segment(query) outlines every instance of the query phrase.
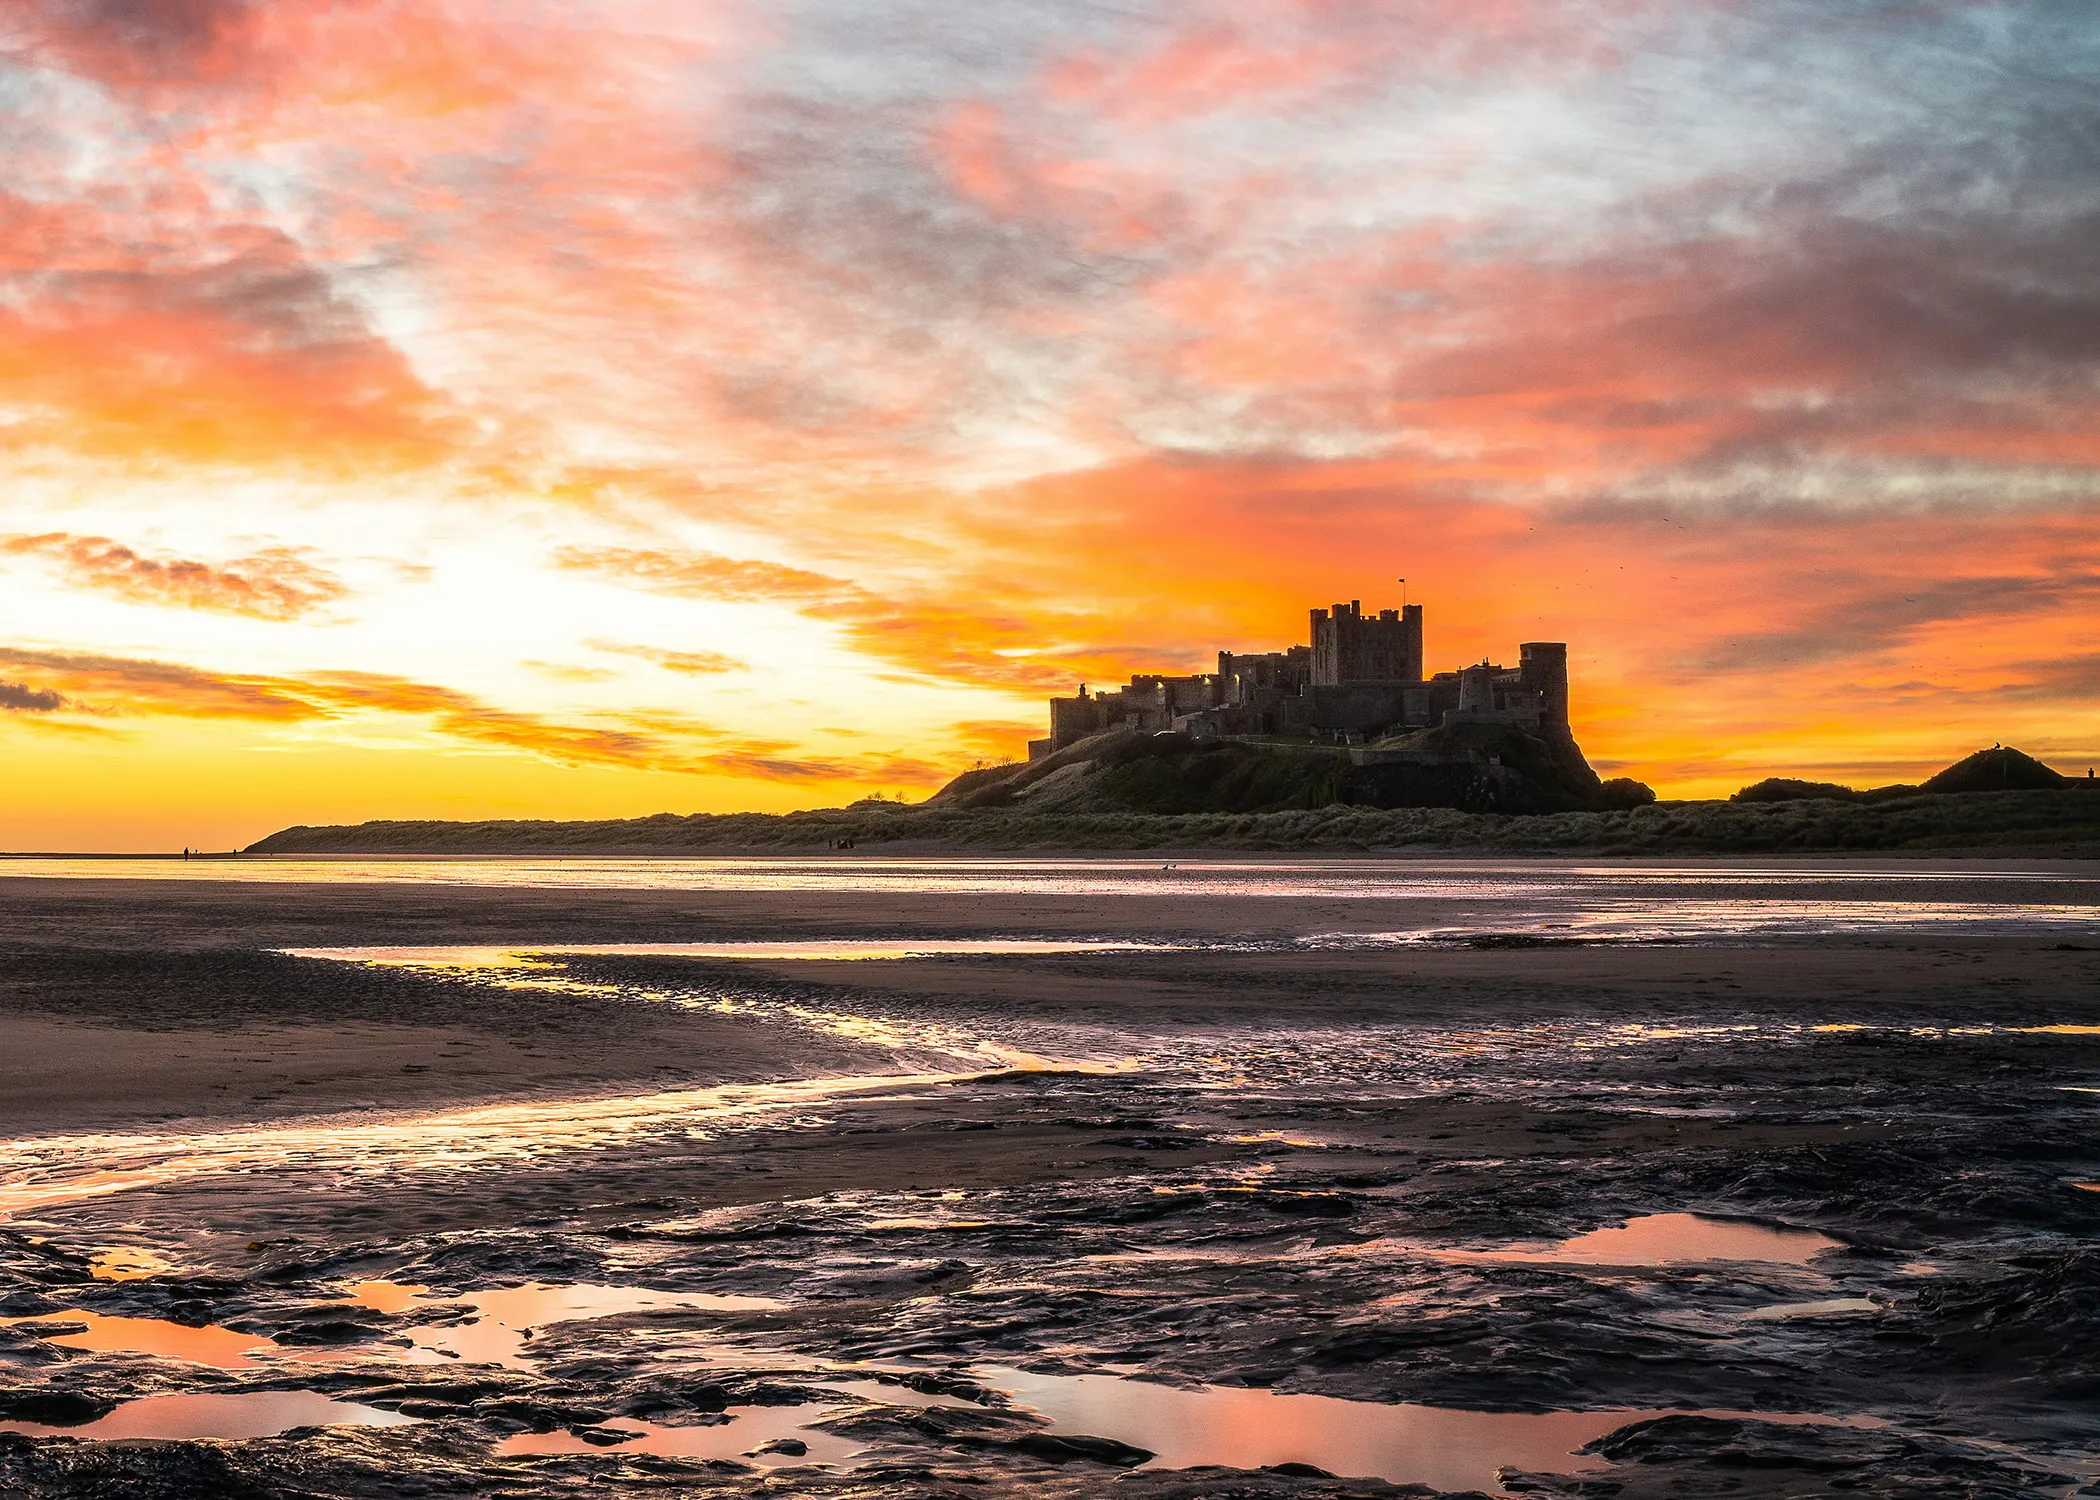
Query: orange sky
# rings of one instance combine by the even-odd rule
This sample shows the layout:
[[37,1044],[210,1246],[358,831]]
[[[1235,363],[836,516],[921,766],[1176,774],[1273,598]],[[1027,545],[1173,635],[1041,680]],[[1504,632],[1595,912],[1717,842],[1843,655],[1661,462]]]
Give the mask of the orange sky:
[[1776,772],[1866,783],[1911,778],[1997,740],[2078,771],[2100,756],[2100,253],[2092,93],[2100,23],[2070,0],[1196,0],[1106,8],[1070,0],[854,0],[0,0],[0,757],[0,848],[231,847],[290,822],[788,808],[927,791],[970,762],[1019,753],[1052,690],[1302,641],[1310,605],[1425,603],[1432,668],[1512,654],[1522,638],[1571,642],[1576,732],[1600,770],[1703,796]]

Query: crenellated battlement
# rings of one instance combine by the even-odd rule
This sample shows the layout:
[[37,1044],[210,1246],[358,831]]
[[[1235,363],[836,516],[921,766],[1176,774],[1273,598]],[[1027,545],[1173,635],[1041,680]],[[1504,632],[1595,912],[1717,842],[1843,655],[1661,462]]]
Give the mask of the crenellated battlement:
[[1197,737],[1274,737],[1343,743],[1454,723],[1504,723],[1557,735],[1569,734],[1568,654],[1564,642],[1523,642],[1514,669],[1489,661],[1425,676],[1423,605],[1410,605],[1369,614],[1354,600],[1308,611],[1312,644],[1259,653],[1219,652],[1217,672],[1183,676],[1137,675],[1124,685],[1094,694],[1083,684],[1075,697],[1050,700],[1050,738],[1031,742],[1031,759],[1041,759],[1093,734],[1120,727],[1146,732],[1185,732]]

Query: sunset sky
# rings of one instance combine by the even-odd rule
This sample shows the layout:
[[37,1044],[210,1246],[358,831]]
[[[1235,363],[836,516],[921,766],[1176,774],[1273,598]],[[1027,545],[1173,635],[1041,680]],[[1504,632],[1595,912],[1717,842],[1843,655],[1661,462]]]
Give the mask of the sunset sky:
[[1052,691],[1304,641],[1309,605],[1425,603],[1432,668],[1570,641],[1576,734],[1600,770],[1696,797],[1775,773],[1866,783],[1912,778],[1998,740],[2082,774],[2100,749],[2100,16],[2087,0],[0,0],[0,848],[232,847],[284,825],[394,817],[589,817],[834,805],[877,791],[917,798],[974,761],[1023,754]]

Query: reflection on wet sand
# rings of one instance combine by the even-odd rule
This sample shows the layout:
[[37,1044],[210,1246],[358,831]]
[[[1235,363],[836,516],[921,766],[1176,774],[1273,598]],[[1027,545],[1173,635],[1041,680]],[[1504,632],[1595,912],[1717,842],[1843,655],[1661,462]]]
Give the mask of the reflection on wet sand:
[[131,1281],[159,1275],[172,1269],[171,1263],[156,1251],[142,1247],[118,1246],[99,1250],[89,1260],[89,1273],[94,1279],[115,1282]]
[[135,1353],[229,1369],[258,1367],[276,1360],[327,1361],[376,1358],[413,1364],[487,1364],[522,1370],[535,1368],[524,1352],[532,1331],[562,1322],[668,1309],[742,1312],[773,1310],[784,1305],[775,1298],[663,1291],[591,1284],[534,1284],[432,1297],[427,1287],[367,1281],[350,1287],[347,1302],[393,1316],[432,1308],[456,1315],[445,1323],[410,1328],[388,1343],[326,1346],[281,1345],[269,1338],[215,1325],[192,1326],[164,1319],[114,1316],[74,1309],[29,1317],[0,1319],[0,1327],[15,1327],[53,1345],[89,1351]]
[[1806,1265],[1817,1255],[1842,1247],[1842,1243],[1816,1231],[1709,1218],[1687,1213],[1664,1213],[1637,1217],[1620,1226],[1601,1228],[1541,1249],[1508,1248],[1485,1251],[1447,1251],[1448,1258],[1503,1262],[1609,1266],[1638,1266],[1737,1261]]
[[[1581,1411],[1491,1412],[1209,1386],[1188,1388],[1106,1375],[1048,1374],[1001,1366],[978,1366],[972,1379],[1042,1417],[1054,1436],[1111,1438],[1152,1453],[1151,1466],[1312,1464],[1336,1473],[1451,1489],[1495,1490],[1503,1467],[1568,1475],[1606,1466],[1574,1450],[1627,1424],[1668,1413],[1627,1407]],[[392,1316],[434,1314],[384,1343],[342,1348],[285,1347],[222,1327],[189,1328],[162,1320],[69,1313],[41,1321],[88,1328],[49,1341],[83,1349],[138,1352],[232,1368],[273,1362],[362,1360],[533,1369],[531,1331],[559,1323],[659,1310],[774,1311],[787,1305],[776,1299],[589,1284],[537,1284],[445,1294],[414,1284],[372,1280],[347,1287],[347,1302]],[[598,1425],[507,1435],[494,1449],[501,1458],[618,1451],[707,1460],[743,1459],[769,1466],[850,1463],[865,1444],[812,1426],[868,1406],[939,1406],[955,1400],[891,1382],[877,1368],[828,1366],[801,1377],[830,1396],[795,1406],[741,1406],[679,1426],[616,1417]],[[260,1436],[307,1424],[392,1425],[408,1418],[296,1390],[226,1396],[158,1397],[125,1403],[99,1421],[63,1429],[16,1423],[0,1429],[92,1439]],[[1724,1231],[1756,1228],[1660,1214],[1625,1226],[1666,1247],[1744,1249]],[[1863,1298],[1771,1306],[1745,1316],[1766,1321],[1874,1309]],[[686,1351],[686,1365],[722,1366],[747,1360],[752,1352],[722,1343]],[[1760,1421],[1879,1427],[1874,1419],[1759,1413]],[[1823,1239],[1819,1236],[1763,1230],[1770,1239]]]
[[846,1407],[804,1405],[799,1407],[747,1407],[725,1415],[722,1421],[697,1425],[668,1426],[619,1417],[580,1432],[566,1430],[516,1434],[499,1441],[494,1450],[499,1457],[590,1453],[616,1446],[620,1453],[707,1460],[745,1461],[767,1467],[846,1463],[863,1449],[860,1443],[804,1425],[841,1413]]
[[[276,1348],[272,1340],[213,1325],[189,1326],[162,1319],[108,1316],[93,1312],[69,1310],[35,1317],[0,1319],[0,1326],[12,1326],[36,1333],[45,1342],[62,1347],[101,1352],[133,1352],[229,1369],[257,1364],[251,1355]],[[41,1333],[43,1325],[80,1329],[62,1333]]]
[[772,1084],[728,1085],[618,1098],[493,1106],[404,1121],[251,1128],[193,1134],[68,1136],[11,1141],[0,1155],[0,1220],[37,1208],[217,1173],[264,1170],[336,1173],[347,1179],[401,1171],[457,1170],[520,1163],[543,1156],[604,1146],[643,1133],[673,1131],[697,1139],[759,1119],[771,1127],[818,1125],[822,1117],[794,1114],[837,1098],[922,1088],[974,1075],[945,1073],[808,1079]]
[[922,941],[841,939],[816,941],[780,942],[539,943],[503,946],[453,945],[310,948],[278,950],[289,956],[401,966],[476,969],[532,967],[534,958],[541,955],[699,958],[780,961],[875,961],[948,956],[1012,956],[1167,951],[1181,945],[1124,941],[1084,941],[1012,939],[926,940]]
[[531,1331],[561,1322],[667,1309],[737,1312],[772,1310],[784,1305],[776,1298],[658,1291],[643,1288],[580,1284],[556,1285],[538,1284],[431,1297],[428,1288],[372,1281],[350,1287],[351,1301],[384,1313],[397,1314],[431,1306],[470,1309],[476,1315],[455,1324],[415,1327],[406,1331],[414,1349],[391,1351],[417,1364],[453,1359],[463,1364],[494,1364],[521,1370],[534,1368],[525,1353]]
[[[1295,926],[1262,915],[1221,958],[1053,958],[1094,945],[976,945],[978,960],[831,971],[730,961],[921,954],[949,945],[897,942],[331,949],[331,957],[487,969],[432,979],[275,957],[249,975],[215,956],[118,976],[142,997],[174,973],[216,1005],[227,973],[261,996],[240,1020],[285,1015],[269,986],[352,1000],[391,1026],[485,1005],[487,1033],[562,1048],[675,1007],[724,1007],[763,1023],[664,1028],[753,1039],[746,1077],[854,1069],[892,1075],[464,1109],[420,1119],[305,1120],[202,1134],[54,1135],[0,1149],[0,1207],[51,1204],[132,1187],[169,1189],[52,1210],[9,1241],[33,1318],[1,1340],[41,1399],[9,1408],[84,1437],[221,1432],[240,1409],[119,1406],[144,1392],[298,1385],[413,1412],[427,1425],[364,1440],[350,1432],[209,1455],[303,1492],[393,1496],[442,1480],[460,1493],[845,1492],[935,1465],[989,1496],[1110,1489],[1127,1453],[1042,1440],[1095,1437],[1155,1454],[1130,1491],[1324,1493],[1352,1487],[1290,1475],[1165,1475],[1179,1465],[1301,1464],[1406,1483],[1493,1489],[1500,1468],[1583,1475],[1556,1488],[1716,1494],[1745,1480],[1737,1455],[1865,1479],[1860,1493],[2042,1493],[1951,1432],[2075,1442],[2078,1419],[2046,1407],[2089,1377],[2090,1093],[2094,1055],[2083,957],[2027,962],[2021,992],[1999,999],[1991,954],[1916,954],[1883,986],[1881,942],[1824,975],[1819,959],[1641,949],[1489,955],[1394,948],[1375,963],[1305,952],[1352,918],[1326,906]],[[1453,875],[1437,903],[1358,917],[1388,946],[1524,930],[1595,936],[1670,899],[1708,934],[1782,908],[1716,881],[1685,892],[1556,872],[1552,881]],[[1574,1450],[1665,1408],[1721,1416],[1769,1402],[1890,1416],[1905,1428],[1796,1415],[1623,1434],[1607,1458]],[[272,942],[548,934],[536,919],[454,925],[271,926]],[[197,1454],[58,1445],[34,1457],[174,1474]],[[1125,1067],[956,1073],[1006,1043]],[[1888,878],[1890,919],[1982,894]],[[831,922],[828,898],[758,934],[942,931]],[[296,1415],[250,1413],[250,1425],[359,1419],[315,1390]],[[1052,932],[1183,932],[1102,919],[1072,905]],[[169,1248],[180,1271],[128,1254],[83,1250],[135,1239]],[[1976,1370],[2008,1372],[2042,1396],[2015,1409]],[[816,1024],[897,1050],[811,1049]],[[669,937],[719,930],[673,916],[633,930]],[[1491,928],[1451,917],[1463,883]],[[668,1461],[763,1463],[767,1475]],[[39,984],[109,975],[54,966]]]
[[126,1402],[98,1420],[76,1427],[56,1427],[24,1422],[0,1422],[0,1431],[40,1437],[63,1437],[104,1441],[126,1439],[240,1439],[272,1436],[297,1427],[337,1425],[384,1427],[412,1424],[416,1418],[303,1390],[253,1393],[152,1396]]
[[0,876],[344,884],[412,884],[519,889],[1171,898],[1365,900],[1409,903],[1420,923],[1380,935],[1388,942],[1470,942],[1497,937],[1696,942],[1909,930],[1932,932],[2093,931],[2098,917],[2089,873],[2042,867],[1940,869],[1915,863],[1769,859],[1611,864],[1562,859],[1329,858],[1177,861],[1168,869],[1150,860],[1045,858],[789,858],[250,858],[189,864],[152,860],[19,859],[0,862]]
[[1885,1309],[1869,1298],[1849,1297],[1773,1305],[1745,1312],[1742,1316],[1745,1321],[1778,1322],[1824,1317],[1879,1313]]
[[[1670,1414],[1662,1410],[1626,1408],[1588,1411],[1489,1412],[1211,1387],[1192,1390],[1105,1375],[1055,1376],[998,1368],[983,1371],[982,1378],[1052,1421],[1052,1431],[1112,1438],[1152,1450],[1154,1467],[1177,1468],[1211,1463],[1243,1468],[1302,1462],[1348,1477],[1372,1477],[1441,1489],[1498,1491],[1497,1471],[1505,1467],[1566,1475],[1607,1467],[1603,1461],[1575,1453],[1575,1449],[1630,1423]],[[1756,1412],[1759,1421],[1789,1424],[1880,1426],[1874,1419]],[[1721,1417],[1753,1414],[1704,1410],[1699,1415]]]

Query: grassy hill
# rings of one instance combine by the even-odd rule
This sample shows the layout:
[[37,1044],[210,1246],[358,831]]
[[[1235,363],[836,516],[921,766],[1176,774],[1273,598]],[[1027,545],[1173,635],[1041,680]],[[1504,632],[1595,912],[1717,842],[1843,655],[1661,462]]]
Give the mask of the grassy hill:
[[573,854],[702,855],[736,852],[816,852],[849,840],[860,850],[1173,851],[1429,852],[1635,854],[1970,851],[2100,857],[2100,794],[2080,784],[2061,790],[1925,794],[1874,802],[1815,799],[1774,803],[1666,802],[1615,810],[1526,815],[1473,813],[1443,808],[1376,809],[1341,804],[1253,813],[1038,812],[1026,809],[880,804],[788,814],[670,815],[602,822],[373,822],[350,827],[288,828],[250,847],[254,854]]
[[1346,748],[1298,742],[1198,739],[1180,734],[1117,729],[1093,736],[1040,761],[989,768],[964,774],[928,800],[931,807],[1024,810],[1029,813],[1104,814],[1272,813],[1343,805],[1373,808],[1441,807],[1462,811],[1536,814],[1600,808],[1653,800],[1645,788],[1629,795],[1630,782],[1606,789],[1571,737],[1545,736],[1509,725],[1461,724],[1395,736],[1366,747],[1368,763],[1359,763]]

